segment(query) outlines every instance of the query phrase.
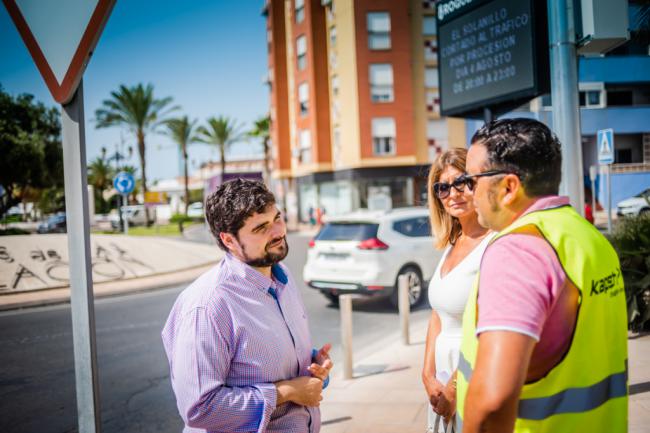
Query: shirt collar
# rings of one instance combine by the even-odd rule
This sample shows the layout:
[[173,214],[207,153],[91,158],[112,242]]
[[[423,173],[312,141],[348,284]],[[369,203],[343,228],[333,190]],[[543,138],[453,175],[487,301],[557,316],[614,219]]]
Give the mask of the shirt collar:
[[564,196],[554,195],[547,196],[543,196],[536,199],[525,211],[522,216],[532,212],[549,209],[570,205],[570,201],[568,197]]
[[224,260],[227,267],[235,274],[250,284],[250,287],[266,292],[269,287],[276,286],[280,291],[288,282],[288,277],[286,273],[279,264],[274,264],[271,268],[272,278],[270,278],[240,260],[228,252],[225,256]]

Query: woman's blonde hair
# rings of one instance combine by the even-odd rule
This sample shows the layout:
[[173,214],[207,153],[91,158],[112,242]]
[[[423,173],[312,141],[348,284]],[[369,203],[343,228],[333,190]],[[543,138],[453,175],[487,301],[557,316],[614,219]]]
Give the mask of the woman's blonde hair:
[[432,232],[435,238],[435,244],[436,248],[441,249],[450,244],[455,244],[461,233],[461,225],[457,218],[453,217],[446,212],[441,201],[433,192],[433,184],[439,181],[441,174],[447,167],[451,166],[464,173],[466,163],[467,149],[463,148],[455,148],[444,152],[435,160],[431,167],[428,178],[427,189],[428,202]]

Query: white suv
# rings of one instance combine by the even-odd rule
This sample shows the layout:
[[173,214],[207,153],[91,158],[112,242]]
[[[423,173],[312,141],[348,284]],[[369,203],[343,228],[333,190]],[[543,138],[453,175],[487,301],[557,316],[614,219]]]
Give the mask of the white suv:
[[622,201],[617,204],[617,215],[626,217],[627,216],[631,216],[640,215],[644,213],[650,212],[650,203],[646,199],[646,197],[650,197],[650,188],[648,188],[633,197],[626,199]]
[[426,296],[426,283],[431,279],[441,255],[434,247],[434,242],[430,230],[428,208],[399,208],[389,211],[373,211],[361,210],[344,216],[330,217],[310,244],[307,261],[303,271],[303,278],[308,286],[318,290],[335,304],[340,294],[350,293],[389,296],[393,305],[397,306],[397,279],[399,275],[409,275],[409,298],[411,306],[419,304]]

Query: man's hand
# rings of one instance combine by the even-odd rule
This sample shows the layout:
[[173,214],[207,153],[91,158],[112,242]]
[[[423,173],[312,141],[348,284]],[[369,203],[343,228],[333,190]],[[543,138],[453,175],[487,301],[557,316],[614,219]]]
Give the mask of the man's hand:
[[325,382],[333,366],[333,363],[329,355],[329,351],[331,350],[331,344],[327,343],[317,352],[313,359],[315,362],[311,364],[308,368],[312,375],[312,376],[320,379]]
[[282,381],[275,383],[277,392],[276,407],[289,401],[302,406],[318,407],[322,398],[322,393],[323,381],[318,378],[305,376],[301,376],[290,380]]

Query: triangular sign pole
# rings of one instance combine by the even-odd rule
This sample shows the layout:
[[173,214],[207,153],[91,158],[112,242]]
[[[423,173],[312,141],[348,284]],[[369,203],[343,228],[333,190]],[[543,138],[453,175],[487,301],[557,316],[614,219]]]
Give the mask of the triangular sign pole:
[[115,0],[69,0],[63,3],[55,2],[37,2],[25,0],[2,0],[16,26],[55,100],[62,104],[62,137],[66,215],[70,280],[71,304],[78,425],[78,431],[82,433],[97,433],[101,430],[98,370],[97,363],[92,268],[90,246],[88,198],[82,75],[115,3]]

